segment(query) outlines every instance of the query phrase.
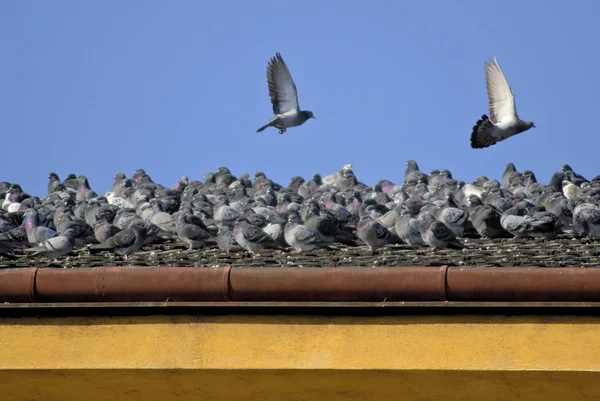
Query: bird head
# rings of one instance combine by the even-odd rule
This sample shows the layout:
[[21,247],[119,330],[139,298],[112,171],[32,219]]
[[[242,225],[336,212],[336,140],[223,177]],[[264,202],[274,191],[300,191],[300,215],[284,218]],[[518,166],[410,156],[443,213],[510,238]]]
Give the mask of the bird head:
[[314,116],[313,112],[311,111],[305,111],[305,113],[309,120],[310,118],[317,119]]

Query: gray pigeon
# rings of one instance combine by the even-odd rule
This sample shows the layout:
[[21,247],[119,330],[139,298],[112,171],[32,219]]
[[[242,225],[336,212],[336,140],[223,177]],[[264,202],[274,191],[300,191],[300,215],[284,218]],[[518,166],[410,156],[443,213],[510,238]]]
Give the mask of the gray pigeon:
[[0,234],[0,246],[7,248],[11,248],[25,246],[29,243],[25,226],[22,225]]
[[553,213],[547,212],[534,212],[532,215],[528,214],[529,201],[520,201],[513,207],[502,213],[501,220],[501,226],[517,238],[530,237],[528,238],[540,237],[548,239],[554,238],[557,233],[558,218]]
[[[190,250],[204,247],[205,243],[211,240],[211,234],[203,227],[204,225],[198,217],[193,215],[184,215],[179,218],[176,223],[177,231],[177,235],[180,240],[189,245],[188,251]],[[199,220],[201,224],[194,224],[195,220]]]
[[116,226],[105,220],[97,221],[94,227],[94,234],[96,239],[99,243],[103,243],[118,233],[122,230]]
[[245,219],[240,219],[234,226],[233,233],[234,231],[235,238],[239,245],[248,251],[254,253],[258,252],[264,248],[281,249],[281,246],[274,241],[262,228],[251,224]]
[[300,224],[300,216],[296,213],[290,213],[288,220],[284,228],[285,238],[286,242],[298,253],[312,250],[316,248],[321,248],[340,249],[333,246],[317,231]]
[[573,225],[575,230],[581,235],[591,238],[600,238],[600,206],[588,203],[583,203],[577,206],[576,206],[573,212]]
[[455,236],[462,236],[469,220],[469,215],[468,211],[462,209],[457,206],[454,199],[454,195],[452,191],[448,190],[446,193],[446,205],[437,209],[433,212],[434,217],[439,221],[443,223],[453,232]]
[[138,251],[143,245],[145,243],[148,232],[146,227],[142,221],[134,221],[128,229],[123,230],[108,239],[108,240],[101,244],[90,246],[89,250],[113,250],[116,254],[125,256],[124,257],[126,261],[129,256]]
[[357,237],[366,244],[371,251],[378,248],[397,241],[394,235],[382,224],[371,218],[367,217],[360,220],[357,225]]
[[309,119],[315,117],[311,111],[301,111],[299,105],[298,100],[297,89],[289,70],[280,53],[276,53],[276,56],[271,58],[267,67],[267,78],[269,93],[273,107],[274,116],[263,126],[257,130],[258,133],[271,126],[275,127],[279,130],[279,134],[285,133],[288,128],[299,126]]
[[501,216],[501,212],[497,210],[494,206],[487,204],[483,204],[482,200],[477,195],[471,195],[467,200],[469,207],[469,217],[472,224],[475,229],[482,238],[501,238],[505,237],[509,234],[502,226],[500,222]]
[[439,248],[464,249],[464,247],[461,242],[457,240],[455,235],[444,223],[437,221],[431,214],[425,213],[420,221],[419,229],[423,238],[424,242],[435,250]]
[[395,231],[399,238],[407,244],[412,245],[421,245],[425,244],[423,239],[419,230],[419,220],[411,214],[409,210],[404,209],[397,218],[395,222]]
[[535,126],[532,121],[522,120],[517,115],[515,104],[514,94],[497,62],[496,57],[492,60],[488,60],[485,64],[486,83],[488,96],[490,117],[484,114],[473,128],[471,136],[471,147],[475,149],[485,148],[523,132]]
[[66,255],[73,250],[75,244],[74,231],[72,230],[67,230],[61,235],[50,238],[42,242],[36,247],[25,249],[25,251],[42,255],[51,259],[56,259]]
[[25,227],[27,233],[27,237],[30,244],[38,244],[52,237],[56,236],[56,231],[49,228],[41,225],[38,211],[34,209],[27,209],[24,216]]
[[420,171],[417,162],[413,160],[408,160],[406,163],[406,168],[404,176],[404,183],[407,184],[428,183],[428,176],[424,173]]
[[236,252],[244,250],[238,243],[235,238],[235,235],[230,227],[225,225],[220,225],[216,241],[219,248],[228,252]]

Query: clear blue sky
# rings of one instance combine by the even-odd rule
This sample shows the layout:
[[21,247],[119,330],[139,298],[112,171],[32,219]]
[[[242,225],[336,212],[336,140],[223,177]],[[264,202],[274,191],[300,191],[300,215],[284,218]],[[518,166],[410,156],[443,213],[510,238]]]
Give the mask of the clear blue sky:
[[[225,164],[235,174],[261,172],[285,185],[293,175],[331,174],[351,162],[359,179],[370,185],[383,177],[401,184],[406,160],[415,159],[423,171],[449,168],[456,178],[469,181],[482,174],[499,179],[506,163],[512,160],[520,171],[531,168],[544,182],[566,162],[589,179],[600,173],[598,162],[599,131],[595,124],[599,103],[599,74],[600,2],[539,0],[490,2],[474,1],[182,1],[134,0],[122,1],[5,1],[0,1],[0,180],[18,182],[31,194],[45,197],[48,172],[55,171],[63,180],[69,172],[88,175],[93,189],[102,194],[111,187],[113,174],[144,168],[156,182],[171,186],[184,174],[195,180]],[[495,54],[514,92],[520,117],[534,121],[538,128],[484,150],[471,150],[469,141],[472,125],[487,109],[483,64]],[[266,62],[278,51],[282,53],[298,86],[300,107],[313,111],[317,118],[280,136],[273,127],[257,135],[256,130],[272,116],[265,78]]]

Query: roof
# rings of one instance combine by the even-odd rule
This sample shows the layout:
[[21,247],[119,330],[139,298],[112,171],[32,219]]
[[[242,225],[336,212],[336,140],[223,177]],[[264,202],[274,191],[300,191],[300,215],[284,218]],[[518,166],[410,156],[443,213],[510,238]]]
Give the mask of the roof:
[[317,250],[300,254],[288,251],[272,250],[266,249],[256,256],[245,252],[234,252],[228,253],[217,248],[188,251],[187,246],[180,243],[171,243],[148,245],[125,261],[122,257],[110,252],[104,252],[92,254],[86,250],[79,250],[58,261],[53,261],[42,257],[30,256],[11,259],[0,256],[0,268],[21,267],[60,267],[64,268],[131,265],[148,266],[220,267],[224,266],[251,267],[279,266],[284,267],[403,266],[442,266],[514,267],[523,266],[556,267],[585,267],[600,266],[600,248],[597,241],[562,235],[553,240],[533,239],[505,239],[487,240],[476,238],[465,238],[461,240],[468,248],[464,250],[442,249],[433,250],[428,247],[418,247],[402,244],[389,245],[374,251],[369,251],[366,246],[349,247],[340,245],[340,251],[325,249]]

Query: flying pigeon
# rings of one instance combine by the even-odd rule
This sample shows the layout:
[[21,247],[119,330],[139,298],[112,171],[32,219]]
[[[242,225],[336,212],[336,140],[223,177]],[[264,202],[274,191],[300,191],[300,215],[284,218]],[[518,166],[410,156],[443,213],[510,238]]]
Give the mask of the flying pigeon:
[[486,148],[517,134],[521,133],[535,126],[532,121],[522,120],[518,117],[515,105],[514,94],[497,62],[496,57],[492,60],[488,60],[485,64],[486,83],[488,95],[490,117],[484,114],[473,128],[471,136],[471,147],[475,149]]
[[299,126],[309,119],[315,117],[311,111],[301,111],[299,105],[298,100],[297,89],[290,72],[280,53],[276,53],[276,56],[271,58],[267,67],[267,78],[269,93],[273,107],[274,116],[263,126],[257,130],[258,133],[271,126],[279,129],[279,134],[285,133],[288,128]]

